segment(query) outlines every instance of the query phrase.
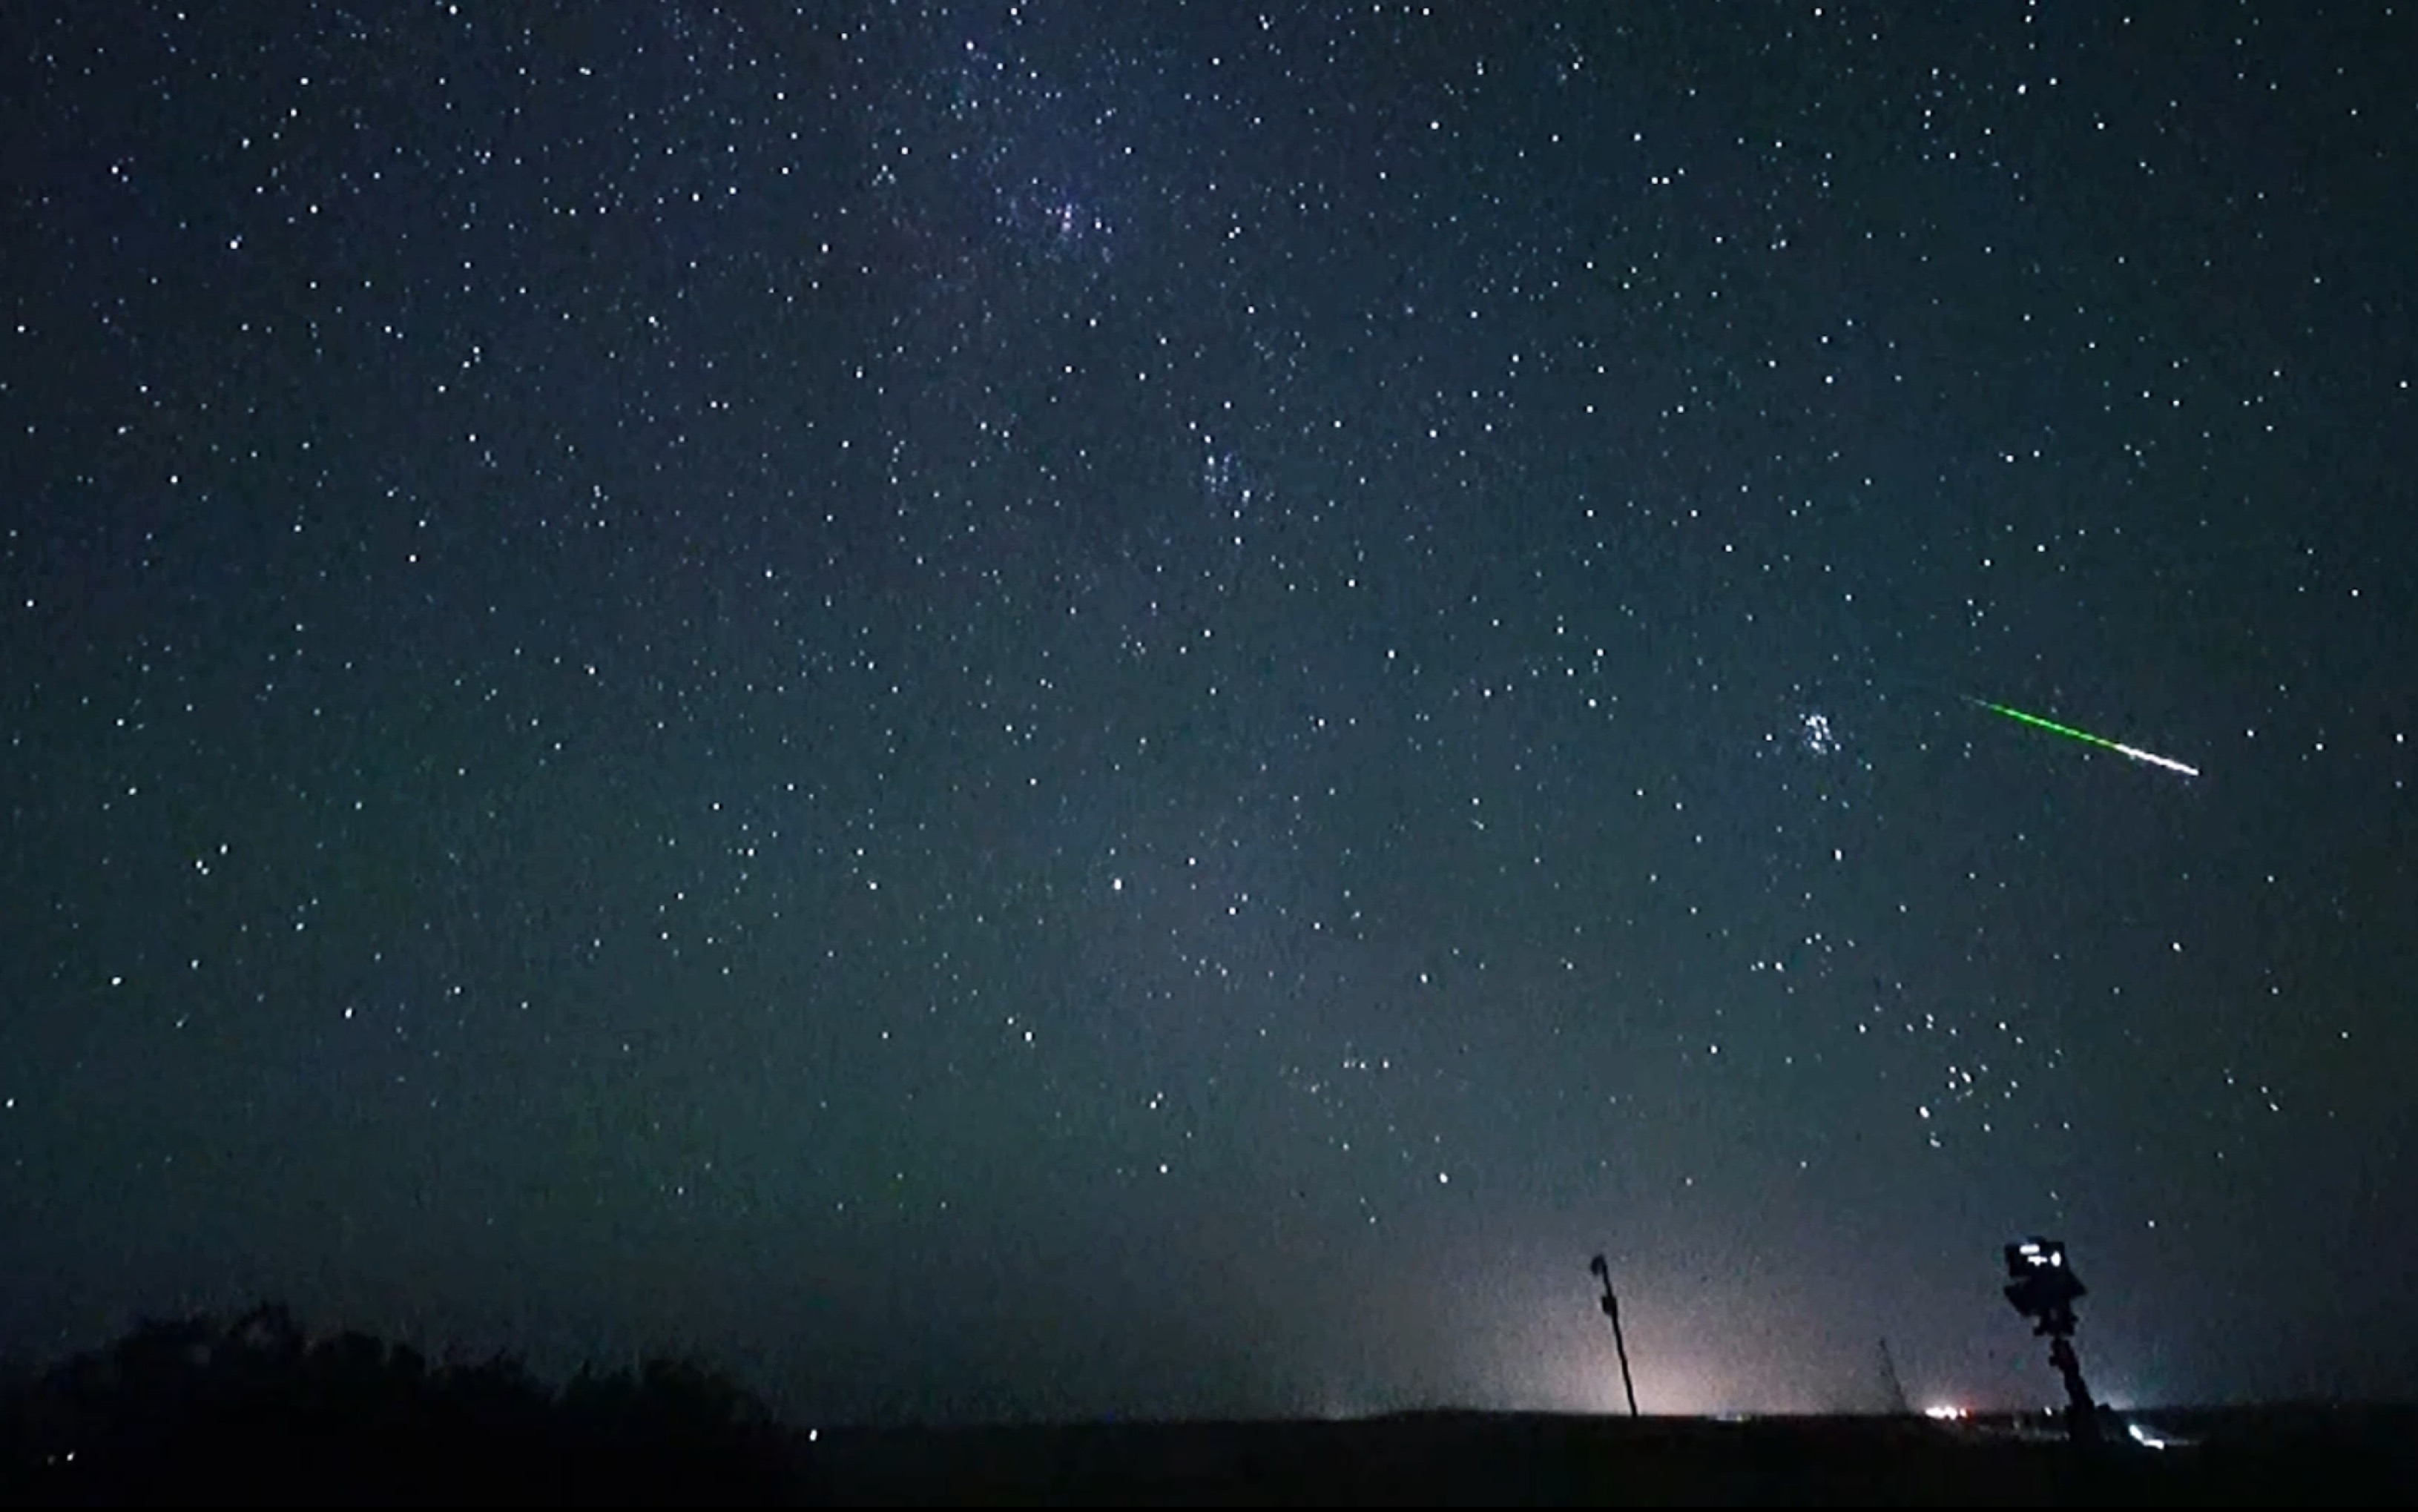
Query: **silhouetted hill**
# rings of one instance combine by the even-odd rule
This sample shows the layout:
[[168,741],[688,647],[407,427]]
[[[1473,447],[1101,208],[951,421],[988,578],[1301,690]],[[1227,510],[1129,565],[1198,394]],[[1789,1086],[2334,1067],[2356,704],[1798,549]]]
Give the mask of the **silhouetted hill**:
[[441,1502],[773,1504],[803,1499],[787,1437],[748,1393],[701,1367],[666,1359],[611,1375],[584,1371],[558,1393],[535,1380],[512,1357],[432,1367],[418,1352],[356,1333],[309,1339],[283,1307],[265,1306],[225,1324],[208,1318],[145,1322],[106,1350],[73,1358],[9,1392],[0,1433],[0,1483],[11,1503],[232,1502],[275,1504]]

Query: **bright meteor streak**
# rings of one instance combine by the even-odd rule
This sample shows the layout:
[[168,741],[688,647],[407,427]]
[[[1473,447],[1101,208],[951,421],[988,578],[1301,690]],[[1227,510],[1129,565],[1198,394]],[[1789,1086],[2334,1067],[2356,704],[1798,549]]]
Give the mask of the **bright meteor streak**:
[[2013,708],[1982,699],[1967,697],[1967,702],[2008,718],[2119,754],[2139,762],[2191,777],[2200,776],[2198,770],[2180,761],[2068,726]]

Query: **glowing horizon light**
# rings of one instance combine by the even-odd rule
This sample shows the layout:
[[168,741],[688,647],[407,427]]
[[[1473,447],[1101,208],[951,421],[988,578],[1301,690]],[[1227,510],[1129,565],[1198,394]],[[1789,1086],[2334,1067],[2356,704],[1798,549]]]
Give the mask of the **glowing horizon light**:
[[1924,1415],[1932,1420],[1944,1422],[1964,1420],[1969,1413],[1962,1407],[1945,1404],[1936,1404],[1924,1408]]

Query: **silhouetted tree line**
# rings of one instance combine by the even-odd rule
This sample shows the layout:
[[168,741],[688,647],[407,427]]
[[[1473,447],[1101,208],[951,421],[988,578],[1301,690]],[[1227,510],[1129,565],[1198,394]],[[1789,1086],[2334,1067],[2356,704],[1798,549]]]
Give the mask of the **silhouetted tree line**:
[[508,1356],[433,1366],[418,1352],[356,1332],[309,1339],[283,1307],[267,1305],[225,1324],[208,1317],[145,1322],[109,1348],[72,1358],[7,1391],[0,1404],[0,1490],[11,1503],[604,1503],[761,1504],[809,1501],[794,1440],[745,1389],[696,1365],[665,1358],[609,1374],[586,1368],[557,1392]]

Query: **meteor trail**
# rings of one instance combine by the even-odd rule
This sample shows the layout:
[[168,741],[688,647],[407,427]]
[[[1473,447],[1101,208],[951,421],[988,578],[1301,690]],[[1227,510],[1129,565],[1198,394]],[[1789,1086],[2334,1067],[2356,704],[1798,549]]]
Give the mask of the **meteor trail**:
[[2191,777],[2198,777],[2200,771],[2180,761],[2068,726],[2026,711],[1986,700],[1967,696],[1966,701],[1975,706],[2022,723],[2056,733],[2088,744],[2111,751],[2139,762]]

